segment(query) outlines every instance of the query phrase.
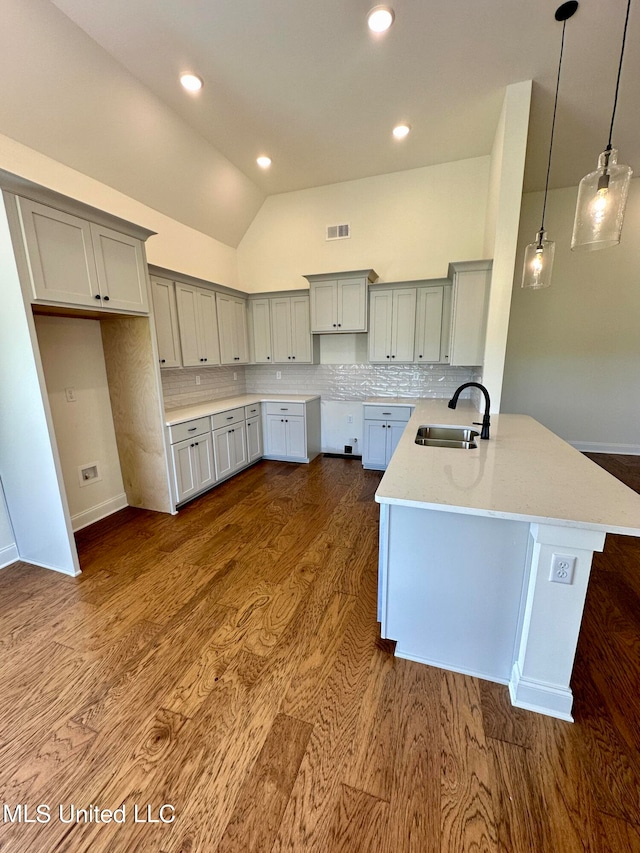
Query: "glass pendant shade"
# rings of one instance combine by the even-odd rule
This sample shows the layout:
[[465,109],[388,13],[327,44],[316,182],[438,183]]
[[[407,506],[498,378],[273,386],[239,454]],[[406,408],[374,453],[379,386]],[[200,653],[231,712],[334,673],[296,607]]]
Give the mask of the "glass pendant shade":
[[572,239],[571,248],[588,251],[592,251],[617,245],[620,241],[625,209],[633,169],[625,165],[617,165],[617,149],[609,149],[600,154],[597,170],[586,175],[580,182]]
[[541,229],[536,236],[536,241],[526,246],[524,260],[522,288],[539,289],[549,287],[551,283],[551,275],[555,250],[555,242],[546,239],[546,232]]

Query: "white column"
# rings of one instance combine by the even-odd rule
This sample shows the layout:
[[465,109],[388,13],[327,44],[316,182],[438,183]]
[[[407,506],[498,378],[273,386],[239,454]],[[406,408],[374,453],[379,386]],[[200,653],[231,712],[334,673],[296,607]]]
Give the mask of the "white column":
[[[509,687],[513,705],[573,722],[571,712],[573,699],[570,682],[590,573],[593,551],[603,551],[606,533],[601,531],[539,524],[531,524],[530,531],[533,542],[530,573],[524,606],[522,629]],[[553,554],[575,557],[575,568],[571,585],[550,581]]]

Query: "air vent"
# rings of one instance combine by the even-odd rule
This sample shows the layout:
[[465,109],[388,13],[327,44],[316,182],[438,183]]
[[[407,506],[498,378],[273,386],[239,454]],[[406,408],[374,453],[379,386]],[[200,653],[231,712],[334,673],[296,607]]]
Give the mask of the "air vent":
[[332,240],[345,239],[350,237],[350,224],[346,223],[345,224],[331,225],[327,226],[326,231],[326,241]]

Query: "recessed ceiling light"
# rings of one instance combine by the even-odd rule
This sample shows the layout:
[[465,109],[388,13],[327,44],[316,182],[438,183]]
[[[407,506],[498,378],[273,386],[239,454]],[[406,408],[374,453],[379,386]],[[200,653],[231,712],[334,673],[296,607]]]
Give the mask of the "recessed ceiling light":
[[180,81],[183,87],[187,90],[193,92],[199,91],[203,86],[203,80],[199,76],[189,73],[185,73],[180,76]]
[[397,139],[404,139],[409,133],[411,129],[409,125],[405,124],[401,124],[394,127],[393,131],[393,136]]
[[395,15],[393,9],[387,6],[379,5],[372,8],[368,14],[367,21],[369,28],[376,33],[382,33],[389,29],[393,23]]
[[267,155],[258,157],[256,162],[261,168],[266,169],[271,165],[271,159]]

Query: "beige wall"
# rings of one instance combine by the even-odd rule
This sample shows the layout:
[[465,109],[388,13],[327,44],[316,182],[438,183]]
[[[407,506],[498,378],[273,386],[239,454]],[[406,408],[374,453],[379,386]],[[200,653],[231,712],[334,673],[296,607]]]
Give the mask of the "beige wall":
[[159,212],[108,186],[6,136],[0,135],[0,168],[8,171],[156,232],[146,243],[146,252],[149,263],[233,287],[237,285],[236,250]]
[[[99,320],[95,320],[42,316],[36,316],[36,328],[69,508],[75,529],[126,504],[113,423]],[[81,487],[78,476],[78,467],[95,462],[99,464],[102,479]],[[75,390],[76,402],[68,402],[64,392],[69,386]]]
[[[448,262],[476,259],[482,256],[490,158],[487,156],[268,197],[238,247],[239,286],[250,292],[306,287],[303,275],[373,267],[383,282],[446,277]],[[326,225],[349,222],[353,236],[347,240],[325,241]]]
[[0,567],[18,555],[14,553],[15,544],[15,540],[4,497],[1,484],[0,482]]
[[633,179],[620,246],[585,254],[569,251],[577,191],[574,187],[549,192],[546,223],[549,238],[557,242],[551,288],[538,291],[520,289],[523,247],[533,240],[538,229],[542,206],[542,193],[528,194],[524,196],[508,340],[502,410],[530,414],[567,440],[583,449],[640,452],[640,179]]

